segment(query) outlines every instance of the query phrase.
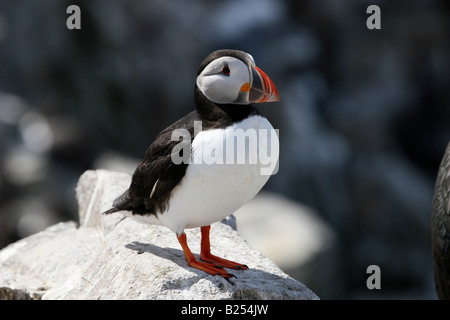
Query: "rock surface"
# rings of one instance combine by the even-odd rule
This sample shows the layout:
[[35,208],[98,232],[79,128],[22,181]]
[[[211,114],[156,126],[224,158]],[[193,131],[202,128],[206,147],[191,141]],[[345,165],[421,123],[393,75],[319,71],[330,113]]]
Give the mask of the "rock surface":
[[333,228],[312,208],[291,200],[277,193],[263,191],[233,214],[237,221],[237,229],[244,239],[253,247],[277,264],[281,269],[292,277],[300,281],[310,288],[323,299],[341,299],[343,290],[341,281],[335,281],[342,276],[343,268],[340,239]]
[[[227,281],[220,277],[214,277],[187,266],[183,253],[173,233],[165,227],[144,225],[118,214],[104,216],[99,213],[109,208],[113,199],[128,186],[130,179],[128,174],[99,170],[85,172],[81,177],[77,186],[80,226],[73,222],[60,223],[52,226],[43,231],[12,244],[0,251],[0,299],[319,299],[316,295],[305,286],[284,273],[270,260],[248,245],[232,227],[224,223],[216,223],[211,227],[212,251],[218,255],[247,264],[251,269],[244,271],[231,271],[237,277]],[[196,229],[186,230],[191,250],[197,255],[200,242],[200,231]]]

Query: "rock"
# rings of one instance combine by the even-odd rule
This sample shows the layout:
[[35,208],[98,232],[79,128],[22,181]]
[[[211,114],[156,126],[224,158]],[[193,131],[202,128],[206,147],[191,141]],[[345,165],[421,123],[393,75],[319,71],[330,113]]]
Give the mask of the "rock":
[[[236,277],[229,280],[207,274],[187,266],[183,253],[173,232],[164,227],[141,224],[120,214],[105,216],[99,213],[109,208],[112,202],[129,184],[130,174],[97,170],[84,172],[77,185],[77,197],[79,205],[79,227],[73,222],[60,223],[10,245],[0,251],[0,299],[319,299],[316,295],[301,283],[288,276],[270,260],[254,249],[229,225],[222,223],[213,224],[211,232],[213,253],[247,264],[251,268],[244,271],[231,271]],[[192,251],[197,255],[200,242],[200,230],[191,228],[185,231]]]
[[450,142],[447,147],[439,168],[435,186],[435,190],[433,200],[431,216],[431,243],[434,273],[435,288],[438,298],[442,300],[450,300],[450,256],[449,252],[450,242],[450,233],[448,229],[450,226]]
[[298,203],[276,193],[263,191],[233,214],[237,220],[237,227],[243,238],[247,240],[249,244],[273,261],[284,271],[294,278],[303,282],[322,298],[331,299],[339,298],[343,292],[343,283],[340,276],[342,269],[342,261],[339,253],[340,245],[339,237],[331,226],[312,208]]

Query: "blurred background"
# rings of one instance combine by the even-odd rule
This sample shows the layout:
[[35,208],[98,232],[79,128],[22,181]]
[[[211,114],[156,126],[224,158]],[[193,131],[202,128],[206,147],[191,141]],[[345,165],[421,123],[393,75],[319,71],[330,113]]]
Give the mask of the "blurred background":
[[[305,208],[324,228],[303,228],[319,237],[322,229],[331,234],[326,247],[299,265],[277,263],[290,274],[307,285],[322,298],[416,298],[435,299],[429,236],[429,217],[437,169],[450,136],[450,2],[442,0],[377,1],[351,0],[342,1],[246,0],[169,0],[96,0],[92,1],[32,0],[0,0],[0,248],[60,221],[77,220],[77,205],[74,189],[80,175],[87,169],[105,168],[132,172],[159,131],[193,109],[193,90],[197,67],[207,54],[219,48],[235,48],[251,53],[259,66],[272,78],[281,96],[281,103],[264,105],[258,107],[280,131],[280,170],[263,189],[273,201],[283,201],[296,208]],[[81,30],[66,29],[67,7],[76,3],[81,9]],[[366,9],[371,3],[381,7],[381,30],[368,30]],[[381,290],[367,290],[367,267],[374,264],[381,268]],[[270,213],[272,217],[283,216],[282,211]]]

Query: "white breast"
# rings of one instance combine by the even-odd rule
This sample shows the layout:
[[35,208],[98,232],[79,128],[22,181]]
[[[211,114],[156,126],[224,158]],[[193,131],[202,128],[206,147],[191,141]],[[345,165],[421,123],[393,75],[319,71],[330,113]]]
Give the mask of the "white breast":
[[225,129],[217,129],[202,131],[194,138],[192,146],[192,162],[188,167],[185,175],[181,182],[173,191],[168,210],[162,214],[158,214],[159,221],[178,234],[182,233],[184,229],[204,226],[220,220],[232,213],[255,196],[268,180],[271,174],[275,172],[278,159],[278,138],[272,126],[265,117],[253,116]]

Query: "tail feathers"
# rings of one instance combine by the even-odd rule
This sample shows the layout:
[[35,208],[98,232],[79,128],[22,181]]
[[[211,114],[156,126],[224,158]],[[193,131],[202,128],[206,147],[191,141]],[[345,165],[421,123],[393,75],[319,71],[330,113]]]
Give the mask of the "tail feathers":
[[121,211],[121,209],[114,207],[112,207],[112,208],[108,210],[103,212],[103,214],[111,214],[116,212]]
[[105,214],[111,214],[119,211],[126,210],[133,210],[137,204],[136,205],[136,200],[130,198],[128,194],[128,190],[125,191],[125,192],[114,200],[112,208],[102,213]]

